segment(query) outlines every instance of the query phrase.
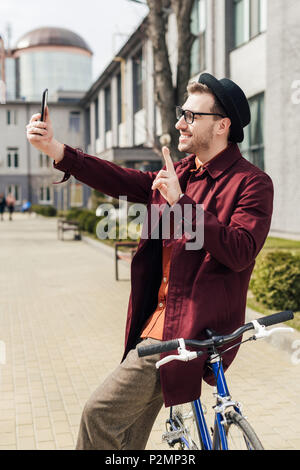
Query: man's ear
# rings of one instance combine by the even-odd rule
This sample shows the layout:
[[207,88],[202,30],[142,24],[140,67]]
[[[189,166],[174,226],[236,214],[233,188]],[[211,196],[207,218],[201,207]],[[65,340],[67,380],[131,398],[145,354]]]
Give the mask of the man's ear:
[[228,133],[228,137],[230,133],[231,122],[230,118],[224,118],[219,121],[219,130],[218,134],[221,134]]

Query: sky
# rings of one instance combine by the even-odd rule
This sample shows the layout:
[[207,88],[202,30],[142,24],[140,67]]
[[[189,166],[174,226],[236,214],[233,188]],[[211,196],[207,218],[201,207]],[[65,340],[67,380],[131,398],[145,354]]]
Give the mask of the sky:
[[80,35],[88,44],[94,53],[93,62],[93,80],[96,80],[117,52],[147,14],[147,7],[127,0],[52,0],[48,1],[34,0],[0,0],[0,34],[4,39],[7,47],[7,23],[11,28],[11,47],[13,47],[19,38],[30,30],[45,26],[54,26],[67,28]]

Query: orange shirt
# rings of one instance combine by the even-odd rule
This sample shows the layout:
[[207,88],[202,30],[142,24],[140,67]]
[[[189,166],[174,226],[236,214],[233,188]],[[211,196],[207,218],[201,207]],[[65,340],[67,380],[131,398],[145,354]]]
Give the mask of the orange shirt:
[[141,335],[142,338],[149,337],[156,339],[162,339],[163,335],[164,320],[165,314],[166,301],[168,289],[169,276],[171,256],[172,246],[163,248],[163,266],[162,279],[160,287],[158,294],[158,302],[157,307],[153,314],[150,316],[145,325]]
[[[163,340],[163,332],[165,313],[169,278],[170,266],[171,258],[172,246],[167,247],[163,247],[162,256],[162,279],[160,287],[158,294],[158,303],[156,309],[152,315],[148,319],[140,336],[143,338],[150,337],[154,339]],[[196,168],[190,171],[192,172],[200,169],[201,165],[199,161],[196,156],[195,160]]]

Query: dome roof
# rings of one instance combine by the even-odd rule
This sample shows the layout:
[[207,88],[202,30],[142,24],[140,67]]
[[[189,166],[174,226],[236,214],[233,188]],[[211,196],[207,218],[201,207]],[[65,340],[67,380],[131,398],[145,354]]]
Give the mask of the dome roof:
[[17,42],[15,48],[16,50],[21,49],[28,48],[36,46],[46,46],[50,45],[75,47],[83,49],[92,52],[87,43],[77,34],[69,30],[64,28],[50,27],[43,27],[31,31],[22,36]]

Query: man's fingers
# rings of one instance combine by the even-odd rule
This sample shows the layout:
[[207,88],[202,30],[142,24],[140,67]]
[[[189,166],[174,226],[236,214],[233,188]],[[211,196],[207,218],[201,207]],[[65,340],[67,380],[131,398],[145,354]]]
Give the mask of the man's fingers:
[[47,128],[47,124],[42,122],[36,121],[26,126],[27,132],[27,134],[33,134],[46,135],[48,132]]
[[152,189],[156,189],[157,188],[161,185],[164,184],[166,185],[168,181],[168,178],[166,177],[161,177],[159,178],[158,178],[154,181],[152,185]]
[[32,122],[27,125],[26,126],[27,129],[36,128],[46,129],[47,127],[47,123],[39,121],[34,121]]
[[27,129],[27,133],[29,134],[33,134],[46,135],[48,131],[45,129],[44,129],[37,127],[31,127]]
[[170,176],[168,171],[162,169],[162,170],[159,171],[156,177],[156,179],[160,177],[161,176],[165,177],[169,177]]
[[36,114],[35,114],[31,117],[30,122],[31,123],[36,121],[40,121],[41,115],[42,114],[38,113]]
[[43,138],[44,137],[38,134],[34,134],[34,133],[32,134],[28,134],[27,139],[28,137],[29,142],[38,142],[42,141]]
[[173,162],[171,157],[170,152],[168,147],[164,146],[163,148],[162,146],[162,151],[163,155],[166,165],[167,171],[173,173],[175,172],[175,170]]
[[166,183],[164,182],[161,181],[157,182],[153,187],[152,185],[152,190],[156,190],[156,189],[160,191],[163,190],[167,191],[168,189],[168,187]]

